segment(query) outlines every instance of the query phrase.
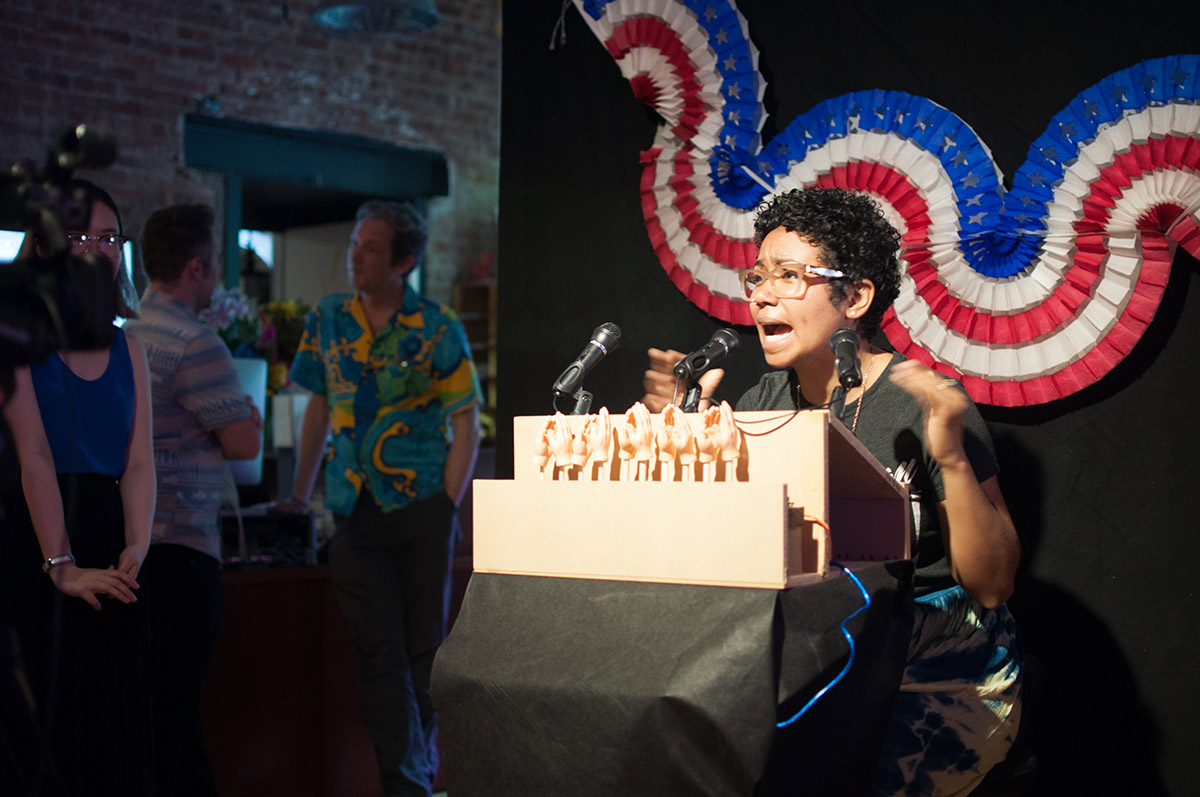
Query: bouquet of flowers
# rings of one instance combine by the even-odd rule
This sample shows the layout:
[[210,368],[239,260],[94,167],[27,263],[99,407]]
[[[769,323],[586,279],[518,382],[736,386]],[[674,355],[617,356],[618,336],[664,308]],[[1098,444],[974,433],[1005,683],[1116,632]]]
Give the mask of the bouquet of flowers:
[[263,309],[263,315],[266,321],[274,329],[274,350],[268,378],[268,390],[273,394],[287,385],[290,368],[300,343],[304,331],[306,318],[312,307],[299,300],[275,300],[267,304]]
[[214,328],[235,357],[259,357],[270,359],[271,345],[275,337],[275,329],[265,317],[255,301],[236,288],[218,288],[213,295],[211,305],[196,315],[200,321]]
[[214,328],[235,357],[259,357],[268,360],[268,395],[274,395],[287,385],[290,368],[303,334],[306,316],[311,310],[310,306],[300,300],[274,300],[261,307],[256,301],[235,288],[223,288],[214,291],[211,306],[198,314],[199,320]]

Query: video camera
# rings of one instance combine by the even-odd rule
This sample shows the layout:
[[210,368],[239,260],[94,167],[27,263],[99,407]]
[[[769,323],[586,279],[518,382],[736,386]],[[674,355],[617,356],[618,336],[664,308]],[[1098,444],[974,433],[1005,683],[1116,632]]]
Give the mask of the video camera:
[[105,168],[116,159],[115,139],[109,132],[81,124],[68,128],[50,143],[44,166],[39,170],[29,161],[15,163],[8,174],[0,175],[0,229],[22,229],[39,244],[28,248],[29,254],[10,263],[0,263],[0,377],[7,381],[14,367],[38,362],[53,352],[64,349],[94,349],[109,346],[113,340],[117,293],[110,263],[101,257],[73,255],[65,231],[87,229],[92,206],[81,191],[70,188],[72,173],[78,167]]

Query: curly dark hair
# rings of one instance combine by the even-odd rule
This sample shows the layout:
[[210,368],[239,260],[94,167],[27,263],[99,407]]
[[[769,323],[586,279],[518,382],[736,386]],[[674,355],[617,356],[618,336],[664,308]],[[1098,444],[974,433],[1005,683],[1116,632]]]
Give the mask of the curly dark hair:
[[876,286],[872,305],[858,321],[859,332],[866,338],[876,334],[884,314],[899,294],[900,270],[897,256],[901,236],[887,221],[874,201],[866,195],[837,188],[806,188],[792,190],[771,198],[760,205],[755,223],[755,244],[759,246],[770,232],[779,227],[799,235],[821,251],[823,265],[843,271],[848,277],[831,280],[831,301],[836,306],[846,301],[855,281],[868,279]]

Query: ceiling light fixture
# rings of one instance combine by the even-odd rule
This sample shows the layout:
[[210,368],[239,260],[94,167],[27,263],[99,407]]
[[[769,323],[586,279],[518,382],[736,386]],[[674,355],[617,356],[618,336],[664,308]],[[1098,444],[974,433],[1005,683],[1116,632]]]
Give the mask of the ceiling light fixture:
[[359,2],[322,2],[313,13],[311,18],[315,24],[326,29],[343,32],[381,33],[403,38],[415,38],[435,26],[440,20],[440,15],[436,8],[434,0],[359,0]]

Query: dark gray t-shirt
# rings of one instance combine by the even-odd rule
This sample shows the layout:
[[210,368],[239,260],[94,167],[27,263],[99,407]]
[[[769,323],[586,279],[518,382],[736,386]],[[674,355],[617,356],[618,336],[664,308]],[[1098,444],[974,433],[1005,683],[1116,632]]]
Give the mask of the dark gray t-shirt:
[[[913,528],[916,533],[916,594],[920,595],[955,585],[945,557],[936,505],[945,497],[940,467],[927,452],[924,443],[924,426],[920,404],[909,394],[888,379],[892,365],[906,359],[897,353],[866,393],[855,435],[890,472],[895,473],[902,463],[915,462],[915,472],[910,487],[917,500],[912,503]],[[796,373],[791,369],[768,372],[738,400],[735,410],[785,410],[811,407],[806,401],[799,401]],[[964,448],[977,478],[981,482],[997,474],[999,469],[989,432],[976,406],[971,401],[964,422]],[[846,405],[843,420],[847,428],[851,427],[858,404],[857,400]]]

